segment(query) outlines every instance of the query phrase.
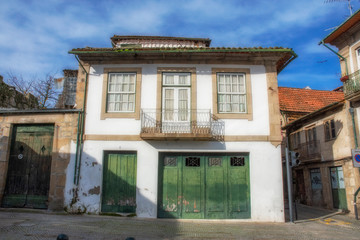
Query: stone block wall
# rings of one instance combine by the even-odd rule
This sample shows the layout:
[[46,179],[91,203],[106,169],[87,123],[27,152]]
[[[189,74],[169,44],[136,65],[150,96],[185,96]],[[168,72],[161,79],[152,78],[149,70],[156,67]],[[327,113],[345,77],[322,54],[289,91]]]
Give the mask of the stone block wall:
[[49,196],[48,203],[49,201],[48,210],[63,210],[64,206],[64,192],[66,180],[66,169],[69,163],[71,155],[71,142],[76,143],[78,116],[78,112],[61,112],[57,113],[43,113],[21,114],[0,114],[0,203],[2,200],[5,188],[10,149],[12,134],[12,129],[15,124],[54,124],[54,131],[51,168],[50,183]]

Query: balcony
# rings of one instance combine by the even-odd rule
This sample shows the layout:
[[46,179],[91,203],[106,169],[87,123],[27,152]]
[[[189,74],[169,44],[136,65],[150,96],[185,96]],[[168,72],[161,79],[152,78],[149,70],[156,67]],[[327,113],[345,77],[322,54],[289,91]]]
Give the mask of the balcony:
[[308,162],[321,161],[321,156],[320,141],[316,140],[317,141],[311,141],[304,143],[298,145],[297,148],[294,148],[294,152],[295,151],[299,152],[300,155],[299,160],[304,163],[304,162]]
[[161,110],[141,109],[141,132],[140,137],[145,140],[172,140],[215,141],[224,141],[224,130],[225,126],[223,121],[217,118],[208,110]]
[[357,71],[351,74],[349,74],[349,76],[348,80],[345,80],[344,85],[344,94],[346,99],[353,97],[354,95],[360,91],[360,70]]

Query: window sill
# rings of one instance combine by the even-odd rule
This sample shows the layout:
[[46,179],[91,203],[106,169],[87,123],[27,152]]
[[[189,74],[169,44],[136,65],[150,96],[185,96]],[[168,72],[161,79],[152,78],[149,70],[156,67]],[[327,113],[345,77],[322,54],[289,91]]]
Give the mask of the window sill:
[[100,119],[103,120],[107,119],[108,118],[136,118],[134,119],[139,120],[141,115],[136,112],[110,112],[108,113],[102,113]]
[[253,119],[252,113],[217,113],[213,114],[218,118],[221,119],[246,119],[250,121],[254,120]]

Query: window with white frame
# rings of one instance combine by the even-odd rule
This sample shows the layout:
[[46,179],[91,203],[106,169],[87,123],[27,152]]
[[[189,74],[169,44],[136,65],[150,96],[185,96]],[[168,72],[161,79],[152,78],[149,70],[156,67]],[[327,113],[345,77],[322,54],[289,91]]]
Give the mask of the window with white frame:
[[247,113],[246,104],[246,91],[245,74],[241,73],[217,73],[218,95],[218,113]]
[[330,140],[336,138],[336,134],[335,123],[334,119],[329,120],[324,122],[325,139],[326,140]]
[[163,95],[162,104],[164,112],[163,119],[165,121],[189,121],[190,115],[189,113],[191,100],[190,97],[190,73],[163,73]]
[[107,112],[135,112],[136,80],[136,73],[108,73],[108,80],[107,103]]

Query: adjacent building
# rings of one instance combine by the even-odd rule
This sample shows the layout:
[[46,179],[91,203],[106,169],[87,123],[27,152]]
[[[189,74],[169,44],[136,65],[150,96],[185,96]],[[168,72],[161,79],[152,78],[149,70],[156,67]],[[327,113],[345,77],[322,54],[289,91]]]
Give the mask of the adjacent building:
[[[341,209],[350,211],[354,213],[354,201],[359,202],[359,197],[355,194],[360,186],[360,179],[359,168],[354,167],[352,150],[357,149],[359,145],[360,87],[359,77],[360,29],[360,12],[357,11],[320,42],[339,57],[342,75],[340,80],[344,82],[343,93],[332,91],[296,90],[286,89],[280,98],[283,115],[289,118],[283,120],[287,123],[284,127],[289,138],[289,149],[300,154],[300,165],[293,167],[293,177],[295,184],[294,192],[296,200],[309,205],[323,207],[331,209]],[[327,44],[337,47],[337,51]],[[305,114],[297,114],[301,111]]]

